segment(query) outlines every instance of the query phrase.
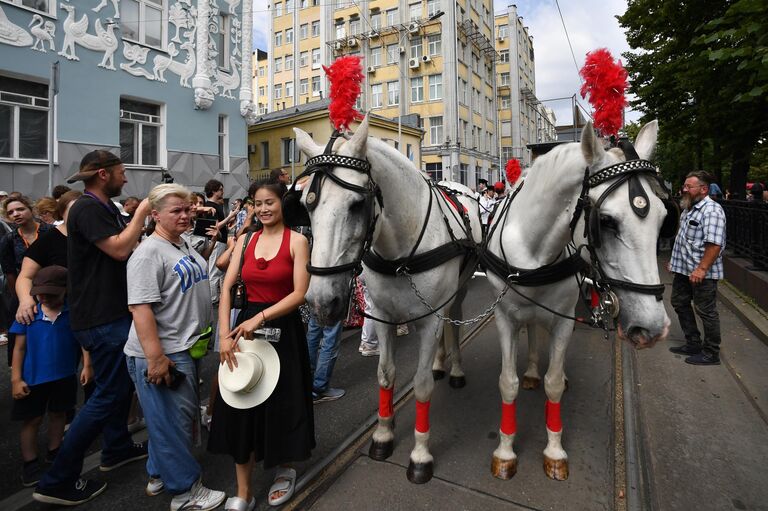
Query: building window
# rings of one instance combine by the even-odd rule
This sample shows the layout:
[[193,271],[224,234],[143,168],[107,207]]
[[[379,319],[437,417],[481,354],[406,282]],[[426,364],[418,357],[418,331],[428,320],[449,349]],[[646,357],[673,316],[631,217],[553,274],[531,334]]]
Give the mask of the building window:
[[218,152],[219,170],[222,172],[229,172],[229,150],[228,127],[228,119],[226,115],[219,115],[218,120]]
[[288,71],[293,69],[293,65],[294,59],[293,55],[286,55],[285,58],[285,70]]
[[322,94],[321,93],[321,80],[319,76],[313,76],[311,79],[311,85],[313,96]]
[[438,145],[442,144],[443,140],[443,120],[442,116],[438,116],[434,117],[429,117],[430,129],[430,139],[431,145]]
[[441,34],[436,34],[428,36],[428,51],[431,56],[437,55],[441,55]]
[[420,102],[424,100],[424,94],[423,77],[415,77],[411,79],[411,102]]
[[290,14],[294,9],[294,0],[285,0],[285,10],[286,14]]
[[375,66],[377,67],[381,65],[381,47],[374,47],[376,48],[371,48],[370,63],[371,66]]
[[274,5],[274,16],[277,17],[282,16],[283,13],[282,8],[282,3],[277,1]]
[[371,86],[371,108],[377,108],[382,107],[383,97],[383,84],[375,84]]
[[308,65],[309,59],[309,52],[307,51],[302,51],[300,54],[300,67],[305,67]]
[[[55,15],[55,12],[52,13],[50,4],[48,0],[5,0],[9,3],[16,5],[23,6],[36,11],[41,12],[47,15]],[[57,4],[54,1],[54,8]]]
[[406,144],[406,155],[409,160],[413,162],[415,157],[412,144]]
[[293,41],[293,29],[291,28],[289,28],[285,30],[285,36],[286,44],[294,42]]
[[467,105],[466,94],[467,83],[463,79],[459,78],[458,82],[459,92],[459,101],[464,104]]
[[435,75],[431,75],[428,77],[429,89],[429,99],[432,100],[442,99],[442,74],[437,74]]
[[275,46],[278,47],[282,45],[283,36],[282,32],[276,32],[275,35]]
[[509,50],[500,50],[499,54],[500,56],[500,62],[503,63],[508,63],[509,61]]
[[500,78],[501,85],[509,85],[510,83],[510,73],[508,72],[505,72],[501,73]]
[[281,72],[282,70],[282,57],[277,57],[275,58],[274,59],[274,71],[277,72]]
[[300,39],[303,40],[308,38],[309,26],[308,24],[303,24],[301,25],[300,26]]
[[265,86],[259,86],[258,93],[259,96],[264,96],[265,94]]
[[388,103],[390,106],[399,105],[400,101],[400,85],[399,81],[392,81],[387,83],[388,99]]
[[434,182],[439,182],[443,180],[443,176],[442,165],[441,163],[427,163],[425,169],[427,173]]
[[218,15],[218,31],[213,35],[215,42],[216,61],[219,69],[226,71],[230,71],[230,36],[229,38],[231,20],[229,16],[222,14]]
[[293,139],[282,139],[282,165],[289,165],[294,162],[292,156]]
[[397,9],[391,9],[386,11],[387,26],[391,26],[396,24],[399,22],[398,13]]
[[346,33],[345,28],[345,24],[342,20],[342,22],[338,22],[335,26],[336,35],[336,39],[340,39],[345,37]]
[[361,21],[359,18],[355,19],[350,20],[349,24],[350,30],[350,35],[358,35],[360,34],[361,26]]
[[437,13],[439,10],[440,0],[427,0],[427,16],[430,17]]
[[318,21],[313,21],[311,25],[311,31],[312,37],[318,37],[320,34],[320,22]]
[[467,184],[467,180],[468,166],[467,164],[460,164],[459,169],[459,182],[465,185]]
[[274,87],[274,99],[281,99],[282,97],[282,84],[276,84]]
[[316,48],[312,50],[312,69],[316,69],[320,67],[321,56],[320,49]]
[[397,64],[399,57],[399,48],[397,44],[390,44],[386,46],[387,54],[387,64]]
[[[121,5],[120,31],[122,38],[158,48],[163,46],[163,35],[165,24],[163,15],[164,7],[164,0],[125,0]],[[22,5],[27,5],[28,1],[22,0]],[[37,4],[36,0],[31,1]]]
[[269,144],[266,140],[260,143],[261,147],[261,168],[269,168]]
[[259,77],[263,77],[266,76],[266,70],[265,66],[260,66],[258,69],[258,75]]
[[371,13],[370,18],[370,22],[371,26],[373,29],[377,29],[381,28],[381,15],[378,11],[377,13]]
[[423,50],[422,39],[421,37],[417,37],[410,40],[410,57],[416,59],[421,59]]
[[509,25],[499,25],[498,30],[498,37],[500,38],[504,38],[508,37],[509,31]]
[[308,7],[309,3],[309,1],[307,0],[300,0],[300,8],[303,9]]
[[161,106],[120,98],[120,158],[126,165],[149,166],[157,166],[161,164],[159,159],[161,130],[162,126],[160,114]]
[[307,79],[301,79],[300,82],[300,95],[304,95],[308,94],[309,90],[309,80]]
[[0,158],[47,160],[49,102],[47,85],[4,77],[0,77]]
[[409,21],[419,20],[422,16],[422,6],[421,2],[409,4]]
[[288,98],[292,97],[294,93],[293,88],[293,81],[289,81],[285,83],[285,97]]

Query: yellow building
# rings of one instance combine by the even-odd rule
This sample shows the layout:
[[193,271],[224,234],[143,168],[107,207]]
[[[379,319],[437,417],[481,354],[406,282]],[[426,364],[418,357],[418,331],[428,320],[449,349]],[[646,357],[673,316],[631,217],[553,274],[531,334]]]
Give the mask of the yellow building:
[[253,52],[252,60],[253,80],[252,88],[253,94],[253,102],[257,109],[256,111],[259,115],[263,115],[268,111],[269,101],[268,89],[269,85],[268,70],[268,54],[260,49]]
[[[304,170],[305,157],[295,148],[294,127],[300,128],[313,136],[317,144],[325,144],[329,140],[333,130],[328,115],[328,99],[298,106],[294,108],[268,113],[256,119],[257,122],[248,128],[248,138],[251,179],[259,179],[267,177],[272,169],[281,168],[287,171],[293,178]],[[369,114],[369,135],[384,140],[396,148],[403,147],[418,169],[422,168],[420,144],[424,133],[419,127],[416,116],[403,117],[401,124],[376,114]]]
[[540,103],[535,94],[535,62],[533,46],[533,37],[523,23],[523,18],[518,15],[516,5],[509,5],[504,13],[495,15],[495,44],[500,58],[496,66],[500,133],[499,139],[501,160],[501,167],[505,168],[507,160],[514,158],[521,160],[524,166],[530,166],[532,159],[531,151],[526,147],[530,144],[555,141],[555,119],[554,112]]
[[[496,69],[497,54],[493,44],[494,24],[492,0],[338,0],[332,3],[315,0],[282,0],[273,2],[270,23],[269,59],[267,63],[269,112],[275,112],[327,97],[328,86],[322,67],[343,55],[356,54],[363,59],[366,77],[359,105],[361,109],[392,119],[416,114],[423,131],[421,168],[437,179],[449,179],[474,186],[479,178],[494,180],[499,176],[499,144],[497,138]],[[408,156],[408,143],[398,134],[400,151]]]

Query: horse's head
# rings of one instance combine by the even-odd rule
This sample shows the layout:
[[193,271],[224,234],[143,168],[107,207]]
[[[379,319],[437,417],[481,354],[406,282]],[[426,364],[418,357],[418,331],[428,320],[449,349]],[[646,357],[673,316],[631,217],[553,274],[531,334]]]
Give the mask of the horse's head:
[[[588,195],[593,205],[587,220],[588,240],[595,253],[604,277],[609,278],[609,284],[619,299],[619,335],[638,348],[650,347],[667,335],[670,322],[659,294],[661,289],[656,250],[660,231],[667,215],[667,206],[657,194],[659,188],[653,176],[645,174],[634,174],[633,178],[623,180],[610,178],[591,187]],[[589,168],[590,177],[604,169],[627,160],[621,149],[604,150],[589,122],[582,132],[581,150]],[[639,159],[649,159],[655,149],[658,127],[657,121],[652,121],[641,129],[634,144]],[[653,285],[658,287],[654,294]],[[631,284],[641,284],[640,288]]]
[[[370,188],[370,174],[356,169],[331,165],[313,174],[302,190],[302,203],[307,207],[311,222],[313,241],[310,263],[311,279],[306,299],[321,324],[333,324],[345,317],[349,301],[350,283],[356,265],[360,263],[363,247],[369,232],[374,198]],[[366,160],[368,129],[367,116],[349,140],[337,139],[331,152],[340,157],[349,157],[359,160]],[[323,155],[325,147],[315,143],[309,135],[300,129],[294,128],[299,149],[309,158]]]

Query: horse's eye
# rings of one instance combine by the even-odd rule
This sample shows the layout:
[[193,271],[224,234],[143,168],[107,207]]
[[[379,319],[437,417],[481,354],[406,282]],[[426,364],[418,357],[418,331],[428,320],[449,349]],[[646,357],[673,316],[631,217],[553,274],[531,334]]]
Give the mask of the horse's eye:
[[363,208],[365,204],[365,200],[363,199],[353,201],[350,206],[350,211],[357,212],[363,209]]
[[605,215],[600,215],[600,221],[601,227],[614,230],[618,230],[618,224],[616,220],[612,217]]

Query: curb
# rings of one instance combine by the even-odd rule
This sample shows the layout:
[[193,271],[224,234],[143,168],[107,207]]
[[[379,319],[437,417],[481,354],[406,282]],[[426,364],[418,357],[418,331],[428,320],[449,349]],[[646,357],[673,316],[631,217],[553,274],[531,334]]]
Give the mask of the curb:
[[726,281],[722,281],[722,285],[718,286],[718,297],[738,318],[744,322],[747,326],[764,344],[768,345],[768,315],[758,307],[743,298],[741,294],[737,292],[733,286]]

